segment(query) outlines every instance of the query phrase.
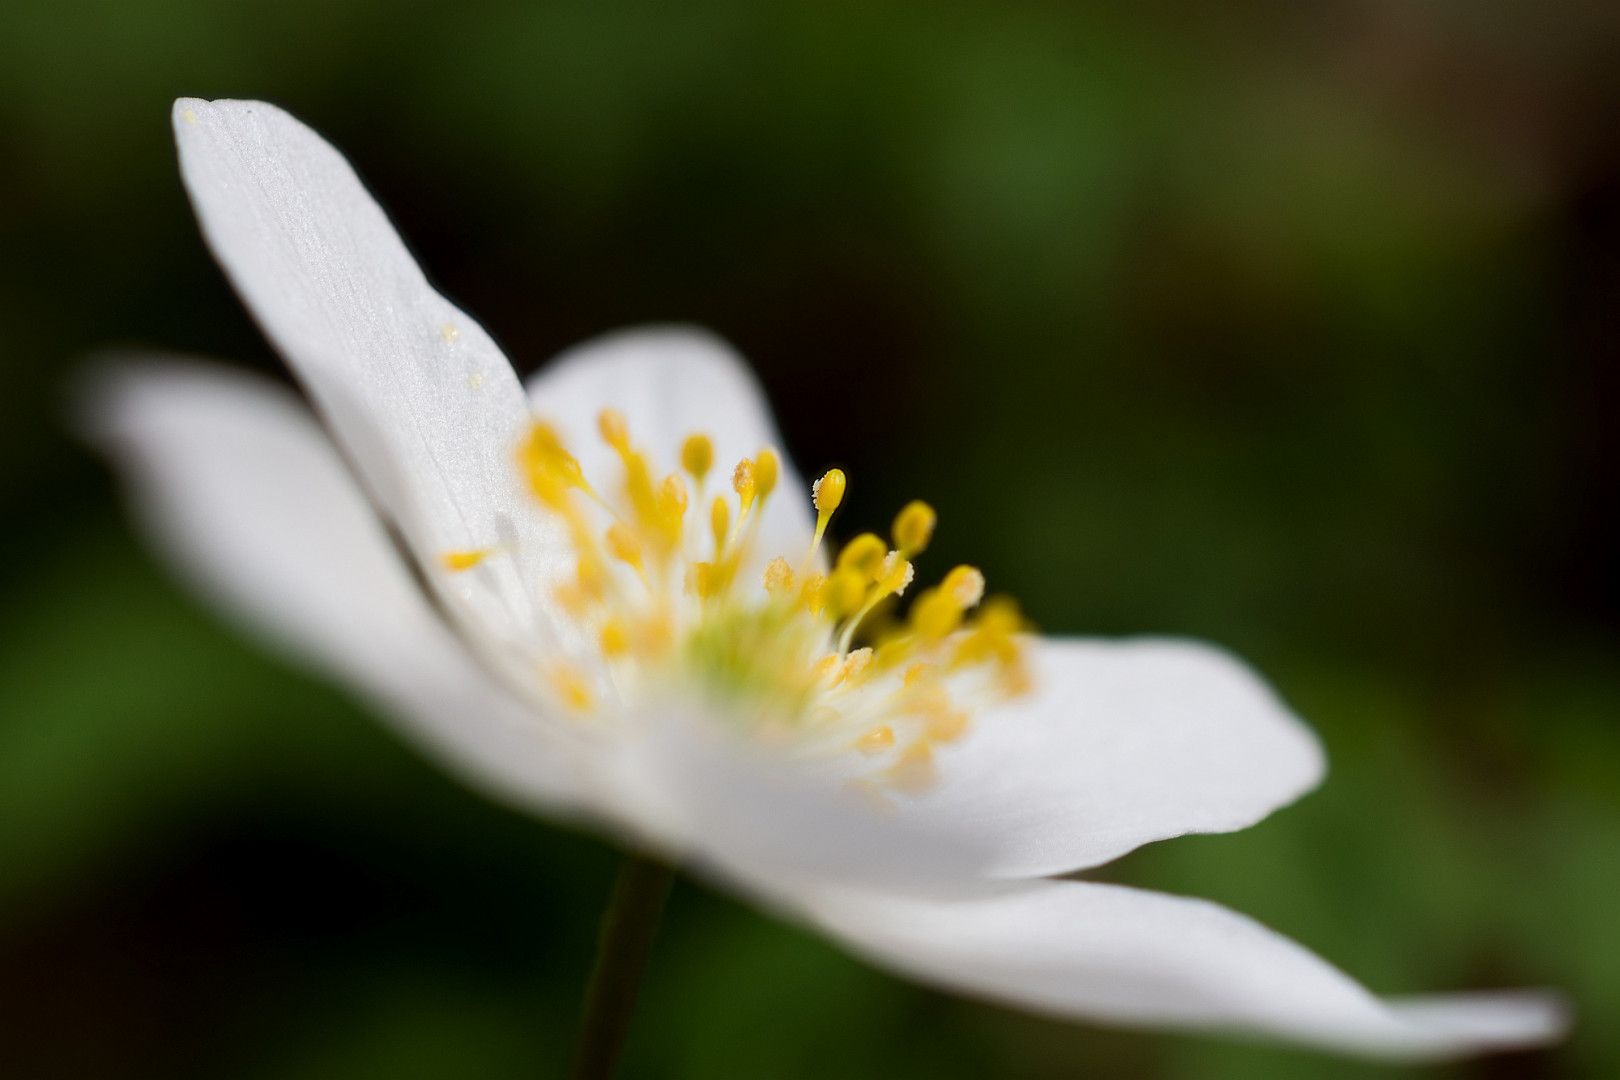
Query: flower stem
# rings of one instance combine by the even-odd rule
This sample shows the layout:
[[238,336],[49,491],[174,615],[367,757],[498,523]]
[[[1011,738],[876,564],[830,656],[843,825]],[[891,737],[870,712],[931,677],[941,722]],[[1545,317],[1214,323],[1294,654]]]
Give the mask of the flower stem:
[[634,852],[625,853],[601,925],[595,961],[587,987],[570,1080],[607,1080],[613,1075],[627,1032],[646,964],[675,872],[668,864]]

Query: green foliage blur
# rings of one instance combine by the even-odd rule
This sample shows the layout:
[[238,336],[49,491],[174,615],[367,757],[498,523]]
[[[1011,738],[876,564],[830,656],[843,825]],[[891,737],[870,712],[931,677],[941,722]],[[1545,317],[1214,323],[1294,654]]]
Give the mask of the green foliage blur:
[[[351,156],[444,289],[485,322],[524,372],[585,335],[639,321],[699,321],[737,342],[773,391],[790,450],[809,472],[839,463],[852,478],[842,529],[881,528],[905,498],[929,498],[942,518],[923,576],[971,558],[1051,633],[1191,633],[1251,658],[1323,735],[1334,765],[1325,788],[1247,833],[1154,844],[1106,871],[1109,878],[1219,898],[1298,938],[1384,993],[1546,984],[1570,991],[1584,1020],[1565,1048],[1429,1070],[1453,1077],[1620,1076],[1620,308],[1620,23],[1611,4],[1368,0],[1108,3],[564,3],[398,0],[3,0],[0,4],[0,933],[0,1074],[8,1077],[501,1078],[560,1076],[615,854],[605,843],[490,806],[408,751],[344,697],[258,654],[176,590],[129,533],[105,469],[66,434],[63,402],[84,357],[105,346],[174,349],[280,370],[203,248],[176,175],[166,117],[173,96],[264,97],[316,125]],[[913,988],[698,885],[675,894],[625,1064],[627,1078],[1362,1077],[1396,1071],[1241,1042],[1066,1026]]]

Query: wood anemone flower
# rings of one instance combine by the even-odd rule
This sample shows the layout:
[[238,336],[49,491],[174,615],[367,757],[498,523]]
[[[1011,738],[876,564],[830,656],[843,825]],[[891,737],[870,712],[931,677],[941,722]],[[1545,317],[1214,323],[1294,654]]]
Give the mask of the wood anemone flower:
[[1167,639],[1102,640],[1035,636],[973,566],[914,584],[912,561],[933,535],[935,513],[921,502],[902,509],[888,538],[863,533],[833,553],[823,539],[849,479],[836,469],[808,487],[787,458],[756,380],[728,346],[702,331],[664,327],[616,333],[573,348],[524,385],[484,329],[436,292],[341,154],[289,115],[263,102],[183,100],[173,107],[181,170],[209,246],[306,393],[310,404],[258,377],[199,362],[124,363],[95,381],[86,426],[126,476],[140,520],[176,570],[239,622],[353,690],[427,752],[478,788],[543,815],[574,819],[692,870],[828,935],[874,963],[931,984],[1056,1016],[1132,1025],[1242,1031],[1375,1057],[1439,1057],[1550,1041],[1566,1023],[1557,997],[1530,991],[1382,1000],[1296,943],[1211,902],[1074,879],[1070,875],[1169,836],[1243,829],[1312,788],[1325,771],[1318,740],[1239,659],[1202,643]]

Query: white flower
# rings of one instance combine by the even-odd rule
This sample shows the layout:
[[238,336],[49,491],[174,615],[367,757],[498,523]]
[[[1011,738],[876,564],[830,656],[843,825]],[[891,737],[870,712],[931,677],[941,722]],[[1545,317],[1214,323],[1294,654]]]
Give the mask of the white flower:
[[917,503],[896,521],[896,545],[859,537],[833,563],[817,547],[827,515],[843,495],[842,473],[821,480],[814,499],[786,459],[757,385],[727,346],[700,331],[655,328],[610,335],[564,354],[524,387],[484,329],[435,292],[341,155],[290,116],[262,102],[180,100],[173,111],[182,172],[209,245],[316,408],[262,379],[192,361],[124,365],[100,380],[91,428],[128,474],[139,515],[167,559],[242,622],[355,690],[472,784],[539,812],[577,817],[700,870],[892,969],[937,985],[1056,1015],[1130,1024],[1241,1030],[1366,1054],[1428,1058],[1553,1039],[1565,1023],[1556,998],[1528,992],[1383,1001],[1298,945],[1210,902],[1061,878],[1165,837],[1245,828],[1315,786],[1324,768],[1316,739],[1239,660],[1192,641],[1031,639],[970,567],[913,594],[910,613],[875,652],[850,639],[863,611],[911,582],[909,556],[927,542],[934,515]]

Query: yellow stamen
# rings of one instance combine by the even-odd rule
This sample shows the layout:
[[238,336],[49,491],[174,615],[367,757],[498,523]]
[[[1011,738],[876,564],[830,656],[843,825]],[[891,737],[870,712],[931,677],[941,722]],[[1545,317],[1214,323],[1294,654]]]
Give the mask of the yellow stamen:
[[745,458],[734,468],[733,479],[733,489],[738,494],[740,502],[739,522],[746,516],[756,496],[756,463],[751,459]]
[[717,559],[724,555],[727,537],[730,525],[730,514],[729,505],[723,496],[716,496],[711,507],[710,522],[711,530],[715,545],[715,553]]
[[682,445],[680,457],[682,466],[694,479],[698,484],[702,484],[713,463],[713,446],[711,440],[704,434],[693,434],[686,439]]
[[929,712],[926,723],[926,735],[935,742],[948,743],[961,737],[967,731],[969,720],[966,714],[953,707]]
[[985,582],[984,576],[977,568],[966,565],[959,565],[947,574],[940,587],[942,591],[950,595],[963,610],[970,609],[979,603],[984,594]]
[[[847,622],[840,637],[839,648],[840,653],[848,651],[858,628],[866,616],[883,600],[890,595],[901,595],[913,580],[914,570],[911,564],[896,551],[886,555],[877,574],[876,587],[870,591],[864,604]],[[845,568],[837,572],[844,573],[853,568]]]
[[902,595],[913,580],[915,572],[912,564],[898,552],[889,552],[883,561],[877,583],[885,595],[891,594]]
[[542,503],[566,514],[572,510],[567,500],[567,491],[576,488],[595,496],[585,479],[577,461],[565,448],[555,430],[546,423],[538,421],[531,426],[528,436],[519,448],[519,462],[532,491]]
[[924,592],[912,606],[910,617],[913,630],[926,642],[932,644],[943,640],[957,629],[962,619],[962,607],[945,588],[933,588]]
[[859,609],[867,591],[867,580],[865,575],[851,569],[839,569],[826,579],[821,592],[821,604],[831,617],[837,620]]
[[552,591],[553,599],[570,614],[581,618],[587,615],[593,603],[593,598],[575,582],[564,582],[557,585]]
[[914,500],[906,505],[897,516],[892,527],[892,533],[897,549],[908,558],[920,553],[928,546],[937,521],[937,515],[929,505],[919,500]]
[[812,501],[817,511],[817,520],[809,555],[812,559],[818,550],[831,517],[841,503],[846,489],[846,476],[842,470],[835,468],[830,470],[814,483],[812,490]]
[[862,735],[855,743],[855,748],[864,755],[873,756],[891,748],[895,743],[895,736],[891,727],[885,725],[871,730]]
[[880,573],[888,549],[879,536],[871,533],[863,533],[847,543],[838,556],[836,567],[839,571],[848,570],[860,575],[865,581],[875,580]]
[[627,653],[630,647],[629,631],[621,621],[614,619],[603,625],[600,635],[600,646],[605,657],[615,659]]
[[920,794],[932,787],[936,780],[936,772],[931,744],[924,740],[920,740],[907,748],[896,763],[887,772],[888,783],[892,789],[905,794]]
[[828,517],[840,506],[846,489],[847,481],[846,475],[842,470],[835,468],[830,470],[814,483],[812,490],[812,501],[819,514]]
[[479,549],[447,552],[441,556],[442,565],[451,572],[461,572],[475,567],[487,558],[495,549],[491,547]]
[[625,488],[638,521],[644,529],[655,530],[659,524],[659,512],[656,494],[653,487],[651,470],[643,454],[627,449],[620,450],[620,456],[625,468]]
[[606,568],[595,554],[582,553],[576,563],[576,579],[579,586],[586,594],[594,598],[601,598],[606,592],[610,580]]
[[938,669],[934,665],[922,662],[917,662],[909,666],[903,676],[903,685],[909,687],[917,685],[925,679],[931,679],[935,677]]
[[604,441],[608,445],[622,454],[629,451],[630,439],[627,420],[621,412],[610,408],[604,408],[598,415],[598,429]]
[[872,669],[875,653],[869,646],[848,653],[844,660],[842,675],[842,680],[845,684],[853,685],[863,681],[865,677]]
[[673,549],[681,546],[684,518],[688,503],[688,493],[685,483],[678,473],[670,473],[659,488],[656,501],[660,527],[667,547]]
[[[802,566],[777,551],[754,552],[763,539],[762,508],[784,481],[786,464],[775,449],[764,448],[735,466],[730,494],[710,500],[706,526],[715,544],[712,559],[697,562],[686,541],[685,511],[709,498],[702,485],[714,466],[714,445],[706,435],[692,434],[679,445],[679,469],[668,476],[654,471],[655,460],[636,446],[625,414],[609,407],[596,416],[599,435],[623,463],[623,486],[597,495],[551,425],[536,421],[527,429],[516,455],[524,476],[539,502],[556,513],[577,558],[574,575],[544,580],[595,656],[539,668],[539,685],[571,709],[600,709],[598,679],[611,671],[615,695],[642,693],[641,666],[659,678],[695,676],[708,688],[736,698],[740,716],[760,716],[759,738],[774,742],[808,736],[811,746],[875,758],[857,784],[891,807],[883,794],[919,793],[933,783],[938,749],[964,736],[980,703],[1027,690],[1030,674],[1022,648],[1023,621],[1010,601],[984,600],[984,576],[972,566],[957,566],[913,602],[904,626],[863,629],[914,581],[913,559],[930,544],[937,520],[927,503],[908,503],[893,520],[892,544],[868,532],[843,545],[830,571],[816,572],[831,517],[847,497],[847,476],[831,468],[814,484],[815,534]],[[469,570],[500,549],[450,551],[439,558],[450,571]],[[762,564],[765,594],[741,587],[743,576]],[[634,589],[615,563],[631,566],[642,584]],[[854,649],[856,635],[864,632],[875,644]],[[976,667],[975,678],[956,678],[963,667]],[[597,516],[584,498],[594,500],[609,516]]]
[[938,587],[927,590],[912,607],[911,620],[913,631],[929,644],[938,643],[955,631],[961,624],[964,612],[978,603],[984,592],[984,577],[976,568],[964,565],[954,568]]
[[553,689],[564,704],[570,708],[582,712],[589,711],[592,705],[591,689],[583,672],[573,665],[564,662],[555,665],[549,670],[548,675]]
[[818,573],[807,575],[800,589],[800,601],[812,617],[818,617],[823,609],[825,600],[826,577]]
[[755,460],[755,479],[756,497],[762,502],[773,492],[779,478],[780,466],[778,457],[773,450],[766,448],[760,451]]
[[707,562],[698,562],[693,564],[688,575],[687,588],[701,599],[707,600],[717,594],[720,577],[714,564]]
[[779,555],[769,563],[764,572],[764,586],[771,595],[786,597],[792,594],[794,586],[794,574],[786,560]]
[[963,637],[957,646],[952,662],[959,665],[994,659],[1004,665],[1013,665],[1019,660],[1019,651],[1015,635],[1022,631],[1024,624],[1016,604],[1008,598],[998,596],[985,601],[971,631]]
[[643,565],[643,557],[640,542],[633,531],[622,523],[616,523],[608,529],[606,537],[609,549],[616,558],[639,571]]

